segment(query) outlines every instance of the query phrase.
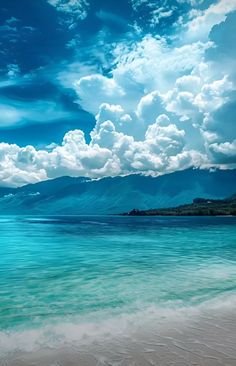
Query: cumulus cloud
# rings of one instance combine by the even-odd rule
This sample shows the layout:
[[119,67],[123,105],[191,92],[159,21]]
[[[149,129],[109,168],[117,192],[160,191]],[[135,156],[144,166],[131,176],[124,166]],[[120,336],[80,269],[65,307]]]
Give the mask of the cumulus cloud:
[[177,79],[174,88],[165,95],[166,106],[167,110],[176,114],[181,117],[181,121],[190,120],[195,124],[201,123],[205,116],[220,107],[230,99],[230,93],[233,89],[233,84],[229,81],[227,76],[225,76],[219,80],[209,80],[209,73],[204,77],[193,75],[188,75]]
[[169,46],[164,38],[150,36],[146,36],[139,42],[129,45],[123,43],[118,45],[114,51],[114,62],[115,66],[109,77],[98,74],[95,74],[83,77],[73,83],[77,92],[83,107],[93,113],[96,113],[101,103],[119,104],[129,112],[134,110],[142,97],[156,90],[160,93],[167,92],[174,85],[176,78],[180,77],[191,72],[201,61],[208,44],[204,44],[200,42],[194,44],[177,47],[173,47]]
[[[146,35],[139,41],[128,43],[120,42],[114,49],[114,61],[112,69],[109,74],[91,74],[74,79],[73,87],[83,108],[95,115],[97,123],[91,133],[91,141],[86,143],[83,131],[77,130],[66,132],[61,145],[52,145],[48,150],[37,150],[31,146],[22,148],[16,145],[0,144],[0,180],[3,184],[15,186],[65,175],[80,176],[96,178],[134,173],[152,174],[156,175],[196,166],[205,167],[215,166],[227,168],[236,167],[235,140],[235,119],[236,91],[233,67],[221,67],[221,59],[215,55],[227,47],[219,34],[227,28],[233,14],[226,15],[234,10],[235,1],[222,0],[199,12],[182,29],[182,39],[171,41],[164,37]],[[15,118],[14,111],[10,110],[4,117],[8,122]],[[227,64],[232,66],[234,54],[227,52]],[[199,37],[195,40],[195,32],[199,32]]]
[[[11,186],[15,187],[23,185],[29,183],[34,183],[48,178],[43,169],[39,169],[32,159],[36,150],[32,146],[28,147],[22,148],[14,144],[0,143],[0,176],[1,186]],[[30,156],[31,154],[31,162],[29,165]],[[25,155],[25,157],[22,162],[22,157]]]
[[[115,60],[113,69],[109,77],[93,76],[82,78],[77,82],[77,92],[85,108],[92,111],[98,110],[97,117],[97,125],[91,137],[99,136],[99,142],[110,141],[111,146],[115,134],[119,133],[120,141],[126,136],[125,142],[135,147],[136,154],[132,155],[130,150],[128,156],[136,157],[145,152],[147,167],[152,160],[150,154],[150,147],[159,144],[160,148],[151,150],[160,158],[164,142],[171,147],[164,152],[171,163],[180,159],[171,156],[171,151],[175,151],[177,157],[180,153],[183,161],[194,164],[200,161],[204,164],[216,164],[221,165],[224,160],[213,157],[213,151],[224,150],[224,156],[228,147],[232,163],[232,141],[235,136],[234,112],[235,98],[235,72],[233,67],[226,67],[234,64],[233,39],[232,31],[228,43],[222,35],[230,31],[236,12],[232,13],[236,8],[236,1],[221,0],[204,10],[200,10],[190,13],[190,19],[182,28],[181,39],[173,43],[168,43],[164,37],[146,36],[140,41],[133,44],[119,44],[114,51]],[[167,128],[174,132],[173,125],[179,131],[183,131],[181,138],[181,145],[176,135],[174,141],[168,141]],[[154,170],[168,169],[163,162],[163,155],[153,167]],[[222,53],[222,48],[226,50],[227,64],[221,67],[221,59],[216,52]],[[151,129],[155,130],[159,138],[155,138],[156,144],[151,143],[148,137]],[[133,4],[136,8],[144,3],[144,1]],[[88,98],[94,91],[97,98]],[[102,125],[101,135],[95,133]],[[144,148],[145,144],[149,144],[149,149]],[[94,78],[97,83],[89,83]],[[134,138],[134,144],[130,141],[130,137]],[[161,127],[160,120],[166,126]],[[164,128],[165,136],[161,136]]]
[[[124,92],[121,86],[119,86],[113,78],[109,78],[99,74],[93,74],[88,76],[83,77],[74,83],[75,88],[79,96],[81,104],[85,109],[93,113],[96,113],[98,109],[101,104],[106,102],[110,103],[117,102],[124,96]],[[96,98],[93,96],[96,95]]]
[[188,23],[184,25],[185,30],[182,36],[185,42],[202,41],[206,41],[208,38],[210,32],[215,25],[219,24],[224,21],[225,21],[227,14],[231,12],[236,10],[236,0],[220,0],[215,3],[210,5],[206,10],[193,10],[191,14],[192,19]]
[[232,164],[233,167],[235,167],[236,155],[236,140],[231,141],[233,142],[216,143],[210,144],[209,147],[209,151],[212,157],[212,159],[218,163],[225,164],[223,165],[229,166]]
[[214,134],[216,142],[232,141],[234,138],[236,133],[235,132],[236,118],[235,120],[236,106],[236,97],[235,99],[224,104],[212,112],[207,114],[204,120],[203,128],[209,133]]
[[138,118],[145,122],[147,124],[149,124],[153,122],[158,116],[159,115],[165,112],[165,109],[162,96],[158,91],[154,91],[148,94],[147,94],[141,98],[137,106],[137,110],[136,110]]
[[64,137],[61,145],[53,146],[50,151],[42,150],[37,150],[32,146],[27,146],[22,148],[18,146],[4,143],[0,144],[0,179],[3,185],[19,186],[31,182],[31,183],[64,175],[79,176],[85,176],[95,178],[99,178],[105,176],[113,176],[134,173],[160,174],[173,171],[184,167],[193,165],[192,159],[196,154],[198,157],[198,164],[195,160],[195,165],[200,165],[200,162],[204,161],[205,157],[195,151],[187,151],[185,148],[185,132],[172,123],[167,116],[162,115],[157,118],[156,122],[148,126],[143,140],[135,140],[133,136],[130,136],[116,130],[115,125],[109,120],[103,122],[98,125],[91,134],[91,139],[90,143],[85,143],[84,133],[80,130],[69,131]]

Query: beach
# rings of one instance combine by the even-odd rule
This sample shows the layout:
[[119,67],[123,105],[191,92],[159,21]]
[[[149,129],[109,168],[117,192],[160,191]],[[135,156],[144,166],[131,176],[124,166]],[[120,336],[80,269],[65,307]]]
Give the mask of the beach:
[[167,366],[171,365],[180,366],[236,366],[236,353],[235,342],[236,332],[235,328],[236,320],[236,314],[235,309],[228,305],[225,309],[219,308],[211,308],[190,314],[177,313],[161,318],[154,318],[147,324],[140,326],[128,324],[127,328],[119,331],[115,329],[118,334],[107,333],[99,336],[88,334],[76,344],[75,340],[69,344],[65,345],[50,347],[27,352],[16,352],[3,358],[0,364],[6,366],[31,366],[35,365],[54,366],[71,366],[120,365],[147,366],[154,365]]
[[234,217],[176,217],[172,218],[114,217],[103,216],[91,217],[1,217],[0,254],[0,297],[0,366],[91,366],[95,365],[130,366],[158,365],[163,366],[236,366],[235,340],[236,302],[236,222]]

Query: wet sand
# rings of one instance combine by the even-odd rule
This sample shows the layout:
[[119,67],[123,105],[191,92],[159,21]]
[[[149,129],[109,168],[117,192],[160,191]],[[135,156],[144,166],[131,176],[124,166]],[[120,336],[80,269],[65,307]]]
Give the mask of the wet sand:
[[10,356],[9,354],[2,358],[0,365],[9,366],[99,366],[103,365],[122,366],[151,366],[155,365],[166,366],[236,366],[236,312],[232,309],[225,311],[219,310],[215,311],[207,309],[196,316],[177,317],[173,319],[165,318],[150,322],[145,326],[141,326],[133,331],[130,329],[127,334],[124,333],[114,337],[109,333],[102,338],[85,341],[83,344],[77,345],[73,344],[58,348],[46,348],[32,352],[16,352]]

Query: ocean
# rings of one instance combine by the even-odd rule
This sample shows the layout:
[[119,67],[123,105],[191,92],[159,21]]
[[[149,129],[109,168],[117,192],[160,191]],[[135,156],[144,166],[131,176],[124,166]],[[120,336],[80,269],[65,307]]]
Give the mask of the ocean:
[[[158,355],[158,351],[155,347],[155,339],[162,334],[160,329],[169,330],[172,336],[166,335],[167,342],[162,342],[163,348],[172,339],[174,330],[179,332],[182,326],[192,320],[200,319],[205,322],[201,329],[212,329],[209,324],[217,326],[216,319],[226,319],[225,313],[235,314],[236,305],[236,217],[138,217],[104,216],[0,216],[0,359],[4,365],[75,365],[79,357],[84,357],[80,365],[92,365],[93,361],[88,361],[89,357],[94,357],[94,364],[115,365],[147,365],[139,359],[151,349]],[[123,351],[130,339],[137,339],[136,348],[141,352],[136,362],[129,358],[132,352]],[[152,339],[152,346],[140,349],[143,339]],[[32,364],[34,357],[47,357],[49,351],[50,357]],[[228,356],[234,366],[236,361],[228,350]],[[100,348],[108,344],[113,356],[106,350]],[[114,351],[120,348],[117,354],[114,361]],[[218,358],[213,365],[221,364]],[[68,357],[73,354],[73,363]],[[212,316],[221,312],[222,316]],[[57,359],[61,351],[61,359]],[[28,362],[26,355],[31,357]],[[67,353],[67,360],[63,358]]]

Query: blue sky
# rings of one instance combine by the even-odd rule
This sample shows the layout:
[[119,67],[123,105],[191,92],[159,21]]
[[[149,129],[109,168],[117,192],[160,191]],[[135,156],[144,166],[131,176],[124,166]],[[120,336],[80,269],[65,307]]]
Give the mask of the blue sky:
[[235,49],[236,0],[168,0],[122,0],[118,2],[105,0],[1,0],[0,27],[0,184],[4,186],[18,186],[64,175],[85,176],[96,178],[136,173],[158,175],[194,166],[205,168],[218,167],[224,169],[234,168],[236,161],[236,144],[235,121],[236,99],[235,84],[236,80]]

